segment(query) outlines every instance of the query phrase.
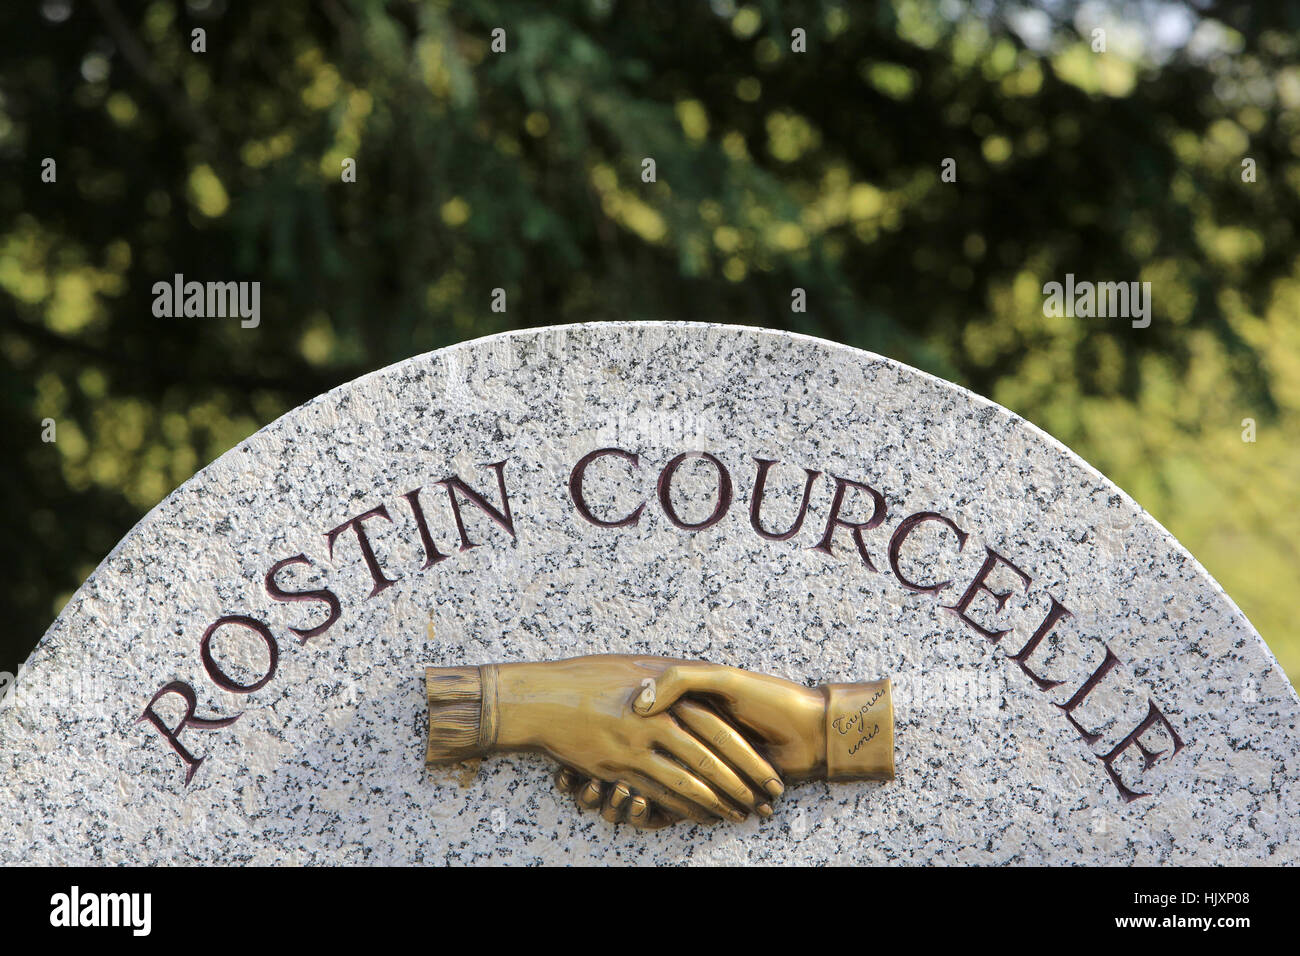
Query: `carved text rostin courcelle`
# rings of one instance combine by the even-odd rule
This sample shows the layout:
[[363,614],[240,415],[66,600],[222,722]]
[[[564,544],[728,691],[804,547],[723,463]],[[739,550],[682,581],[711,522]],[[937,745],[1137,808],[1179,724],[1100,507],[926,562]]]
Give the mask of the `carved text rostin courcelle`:
[[[912,581],[902,568],[915,531],[926,524],[949,531],[946,547],[961,553],[972,537],[959,517],[928,510],[909,512],[891,524],[885,495],[870,482],[805,468],[797,515],[785,529],[771,529],[762,515],[772,469],[790,467],[774,459],[736,456],[753,476],[748,507],[748,531],[776,545],[794,540],[809,517],[815,494],[828,505],[801,546],[830,558],[843,548],[869,573],[890,574],[903,590],[932,597],[976,638],[1011,663],[1060,712],[1062,728],[1078,734],[1125,803],[1150,795],[1135,788],[1142,774],[1186,747],[1170,720],[1148,695],[1146,715],[1125,735],[1105,746],[1102,733],[1091,729],[1078,710],[1101,683],[1121,679],[1121,659],[1103,641],[1094,641],[1096,666],[1084,681],[1067,689],[1033,660],[1049,633],[1073,614],[1054,594],[1042,593],[1045,609],[1037,626],[1013,638],[1014,629],[997,627],[990,619],[1003,609],[1017,585],[1028,596],[1035,582],[1013,559],[985,544],[981,566],[964,586],[952,580]],[[611,532],[645,521],[647,508],[654,507],[680,532],[693,535],[719,525],[732,514],[735,495],[732,471],[717,454],[707,451],[686,452],[669,459],[657,470],[636,451],[614,447],[594,449],[577,460],[567,479],[567,496],[577,519]],[[330,560],[341,549],[357,548],[370,584],[368,601],[405,576],[425,571],[454,557],[438,546],[445,534],[462,553],[485,543],[473,540],[464,520],[467,507],[486,517],[512,540],[517,536],[507,479],[508,459],[486,465],[497,485],[495,497],[456,474],[434,483],[446,499],[447,529],[431,526],[428,510],[434,488],[418,487],[373,504],[322,532]],[[235,695],[249,695],[273,683],[281,649],[269,623],[250,612],[237,610],[213,620],[196,642],[202,669],[217,688]],[[206,758],[191,753],[192,731],[215,732],[231,725],[243,714],[200,716],[199,694],[192,684],[177,679],[159,687],[137,720],[151,726],[182,762],[187,785]],[[345,615],[337,592],[327,587],[297,588],[286,580],[294,566],[315,566],[302,551],[273,562],[264,575],[263,588],[270,601],[318,604],[325,613],[323,620],[286,628],[304,645],[322,637]],[[255,679],[236,679],[222,667],[213,651],[214,639],[225,629],[242,629],[264,642],[268,653],[266,670]],[[686,521],[673,502],[672,490],[683,463],[700,460],[715,473],[710,514],[698,521]],[[371,537],[410,525],[396,522],[390,506],[408,511],[424,562],[417,568],[385,568],[377,555]],[[645,489],[618,505],[593,506],[586,494],[588,469],[599,461],[602,467],[620,467]],[[169,720],[157,707],[164,698],[178,698],[183,712]]]

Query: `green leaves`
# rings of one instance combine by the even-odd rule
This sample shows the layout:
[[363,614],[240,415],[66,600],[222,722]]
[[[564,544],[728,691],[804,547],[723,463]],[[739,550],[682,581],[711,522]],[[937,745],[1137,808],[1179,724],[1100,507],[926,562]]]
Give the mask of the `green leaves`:
[[[182,3],[156,0],[142,7],[82,5],[62,24],[45,23],[36,4],[8,4],[0,15],[0,378],[8,459],[24,461],[2,488],[16,517],[72,507],[84,526],[54,536],[25,529],[35,551],[20,574],[9,657],[14,664],[50,621],[57,603],[154,497],[256,425],[338,383],[406,356],[501,328],[617,317],[720,320],[790,328],[881,352],[995,396],[1102,465],[1188,541],[1232,589],[1238,560],[1215,564],[1216,535],[1200,526],[1198,489],[1225,477],[1217,462],[1278,456],[1300,433],[1290,385],[1300,346],[1277,319],[1293,306],[1300,175],[1294,145],[1300,114],[1294,38],[1280,5],[1222,10],[1232,48],[1178,52],[1159,65],[1093,52],[1067,4],[1046,45],[1029,47],[999,17],[981,21],[929,0],[900,0],[868,7],[837,3],[459,3],[284,0],[200,17]],[[196,279],[261,280],[263,321],[255,331],[152,319],[149,288],[178,271]],[[1099,281],[1152,281],[1153,324],[1042,317],[1041,286],[1069,272]],[[1266,543],[1269,564],[1240,577],[1248,613],[1266,620],[1293,557]],[[1265,530],[1272,499],[1246,485],[1217,512],[1222,523]],[[1260,420],[1259,443],[1203,461],[1193,452],[1249,415]],[[70,458],[32,449],[42,419],[54,413],[86,447]],[[40,158],[58,159],[58,182],[39,183]],[[493,288],[508,290],[508,317],[488,310]],[[122,444],[114,417],[129,415],[136,441]],[[189,52],[192,28],[207,30],[206,52]],[[1255,182],[1241,180],[1242,151],[1256,160]],[[805,289],[806,313],[790,311],[794,287]],[[81,392],[88,368],[108,392]],[[793,29],[805,30],[806,52],[791,51]],[[956,182],[940,179],[943,159],[955,160]],[[355,159],[355,182],[339,176],[343,158]],[[641,180],[644,158],[655,159],[655,182]],[[495,29],[505,30],[505,52],[492,52]]]

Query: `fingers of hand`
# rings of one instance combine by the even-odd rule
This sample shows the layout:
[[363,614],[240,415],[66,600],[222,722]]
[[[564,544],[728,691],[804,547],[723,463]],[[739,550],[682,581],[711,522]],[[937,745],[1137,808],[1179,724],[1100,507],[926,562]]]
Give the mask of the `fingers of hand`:
[[566,767],[562,767],[555,775],[555,786],[563,793],[573,793],[580,783],[584,782],[585,778],[572,768]]
[[709,748],[748,779],[758,786],[771,798],[779,797],[784,789],[778,771],[766,760],[730,725],[706,706],[690,700],[682,700],[673,708],[673,714]]
[[654,706],[657,696],[656,680],[652,677],[646,677],[641,682],[642,689],[636,700],[636,705],[639,709],[646,710]]
[[632,798],[628,803],[627,822],[638,829],[653,830],[667,826],[679,821],[681,817],[649,803],[645,798],[638,795]]
[[622,821],[631,792],[627,784],[621,781],[609,788],[601,809],[601,816],[610,823],[617,823]]
[[652,829],[651,824],[654,818],[651,805],[644,797],[639,795],[629,798],[626,813],[627,822],[639,829]]
[[651,754],[644,762],[642,768],[652,779],[695,806],[710,814],[737,822],[744,821],[745,815],[729,805],[692,772],[670,759],[658,754]]
[[[569,768],[564,768],[556,774],[557,784],[563,792],[571,793],[579,805],[587,809],[599,809],[603,818],[613,823],[626,822],[638,829],[656,830],[680,821],[687,813],[672,810],[636,792],[632,784],[622,780],[607,789],[605,784]],[[643,778],[637,786],[648,792],[661,793],[664,788]],[[681,810],[688,809],[684,801],[680,801]],[[666,799],[673,801],[672,795],[668,794]],[[715,822],[714,818],[708,818],[707,822]]]
[[735,691],[738,674],[745,674],[733,668],[702,662],[688,662],[667,667],[655,680],[652,699],[646,701],[644,690],[633,703],[633,710],[642,716],[652,716],[666,710],[688,693],[720,695],[729,699]]
[[[652,810],[690,820],[699,824],[709,825],[717,822],[718,817],[705,811],[701,807],[676,793],[667,786],[644,774],[633,774],[627,778],[634,790],[650,801]],[[679,770],[676,765],[664,758],[660,758],[666,764]]]
[[661,732],[660,745],[714,790],[727,796],[745,808],[754,809],[765,801],[746,785],[736,773],[697,738],[670,719],[666,717]]
[[642,716],[651,716],[662,712],[690,688],[684,674],[691,669],[676,664],[665,669],[657,679],[650,679],[634,702],[633,709]]

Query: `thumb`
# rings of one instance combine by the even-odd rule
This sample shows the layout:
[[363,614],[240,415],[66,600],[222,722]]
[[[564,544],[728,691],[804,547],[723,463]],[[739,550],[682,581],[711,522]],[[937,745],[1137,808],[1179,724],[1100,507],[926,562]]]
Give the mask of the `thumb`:
[[633,702],[633,710],[641,716],[648,717],[661,713],[669,708],[689,692],[707,693],[721,690],[721,685],[726,679],[726,668],[706,663],[672,665],[665,669],[657,678],[649,677],[642,680],[642,689]]

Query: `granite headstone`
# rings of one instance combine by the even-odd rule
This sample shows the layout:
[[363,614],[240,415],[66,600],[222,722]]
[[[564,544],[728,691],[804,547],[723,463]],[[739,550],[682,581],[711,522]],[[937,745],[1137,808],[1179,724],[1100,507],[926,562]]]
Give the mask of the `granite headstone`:
[[[678,863],[1294,863],[1300,854],[1300,701],[1267,646],[1203,567],[1127,495],[1036,426],[968,391],[882,357],[805,336],[699,323],[606,323],[504,334],[421,355],[342,386],[285,415],[201,470],[144,518],[85,582],[36,648],[0,709],[0,859],[7,863]],[[472,774],[425,769],[424,666],[551,659],[609,651],[710,659],[807,683],[893,678],[897,777],[893,782],[792,786],[770,820],[644,832],[609,824],[551,787],[549,762],[535,755],[490,757]]]

